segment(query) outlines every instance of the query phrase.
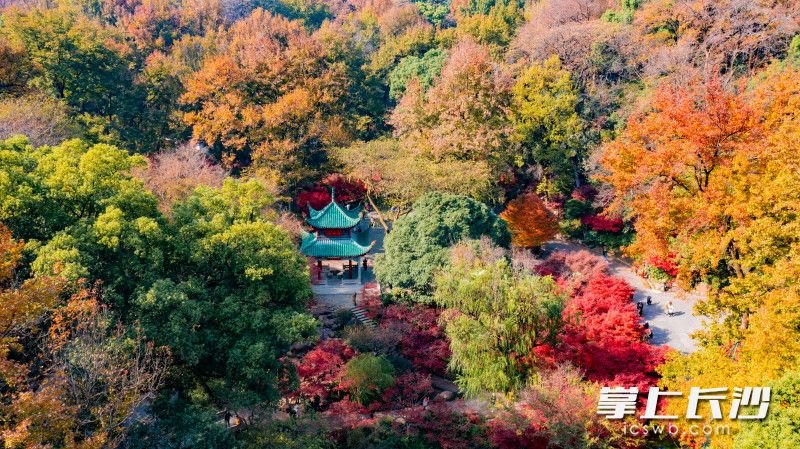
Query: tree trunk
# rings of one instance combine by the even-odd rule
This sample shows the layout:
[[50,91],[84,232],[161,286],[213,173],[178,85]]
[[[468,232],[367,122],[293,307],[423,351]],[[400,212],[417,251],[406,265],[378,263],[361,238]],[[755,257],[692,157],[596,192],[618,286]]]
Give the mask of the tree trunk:
[[381,212],[377,207],[371,198],[371,197],[368,192],[367,194],[366,192],[366,197],[369,203],[378,216],[380,222],[385,231],[388,233],[389,230],[387,225]]
[[577,188],[581,187],[580,173],[579,169],[578,160],[577,156],[571,158],[573,169],[574,176],[575,180],[575,187]]

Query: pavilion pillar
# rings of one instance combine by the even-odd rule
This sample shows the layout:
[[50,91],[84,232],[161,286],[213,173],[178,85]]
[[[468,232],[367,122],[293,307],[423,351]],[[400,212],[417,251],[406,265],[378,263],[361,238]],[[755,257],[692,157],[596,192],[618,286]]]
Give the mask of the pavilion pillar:
[[361,282],[361,257],[358,257],[356,261],[357,278],[359,285]]

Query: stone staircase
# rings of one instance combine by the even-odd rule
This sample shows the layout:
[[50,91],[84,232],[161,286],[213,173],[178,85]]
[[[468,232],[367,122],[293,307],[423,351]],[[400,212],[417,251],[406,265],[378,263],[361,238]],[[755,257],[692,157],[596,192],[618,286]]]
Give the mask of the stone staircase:
[[354,307],[350,309],[353,313],[356,318],[364,325],[371,328],[376,328],[377,324],[372,319],[368,318],[364,309],[360,307]]

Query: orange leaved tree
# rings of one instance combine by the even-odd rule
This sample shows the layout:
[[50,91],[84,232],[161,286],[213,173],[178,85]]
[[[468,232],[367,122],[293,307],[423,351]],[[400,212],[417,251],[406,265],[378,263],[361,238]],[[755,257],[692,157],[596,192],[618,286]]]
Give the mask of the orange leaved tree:
[[556,235],[559,229],[557,220],[553,213],[548,210],[542,200],[536,195],[532,193],[526,193],[511,201],[504,212],[500,215],[507,223],[508,227],[512,234],[512,242],[514,246],[530,248],[539,246]]

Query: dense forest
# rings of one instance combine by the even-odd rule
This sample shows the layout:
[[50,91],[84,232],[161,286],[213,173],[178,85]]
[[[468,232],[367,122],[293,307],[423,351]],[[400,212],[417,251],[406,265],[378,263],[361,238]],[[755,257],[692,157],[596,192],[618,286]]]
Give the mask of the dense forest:
[[[0,439],[6,449],[351,448],[789,448],[800,442],[800,1],[781,0],[0,0]],[[304,216],[330,202],[333,191],[340,203],[365,204],[389,232],[373,269],[384,291],[365,290],[359,299],[375,327],[365,326],[342,310],[332,336],[315,313],[309,263],[299,250]],[[764,421],[723,420],[733,428],[731,435],[630,435],[624,427],[636,417],[613,421],[596,414],[602,386],[669,388],[772,386],[771,415]],[[542,245],[557,237],[630,260],[642,276],[680,291],[704,293],[695,311],[705,324],[694,336],[699,349],[687,354],[649,342],[634,303],[634,288],[612,273],[605,258],[591,252],[543,253]],[[439,400],[432,383],[452,379],[463,398]],[[685,417],[686,397],[663,401],[665,414]]]

